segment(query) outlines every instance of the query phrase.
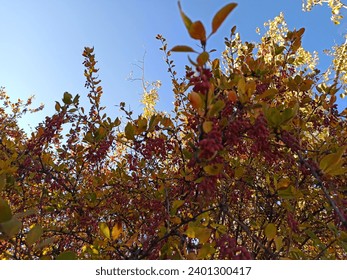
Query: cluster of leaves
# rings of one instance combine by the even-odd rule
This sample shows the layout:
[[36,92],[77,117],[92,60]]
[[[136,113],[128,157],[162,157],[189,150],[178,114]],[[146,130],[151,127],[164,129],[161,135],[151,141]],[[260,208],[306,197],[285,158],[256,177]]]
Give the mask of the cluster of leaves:
[[340,22],[343,18],[343,17],[341,13],[342,8],[347,9],[347,5],[345,4],[340,0],[303,0],[303,10],[306,11],[310,11],[314,6],[319,5],[327,4],[331,10],[331,20],[336,24],[340,24]]
[[[158,34],[172,79],[175,98],[173,116],[157,112],[151,107],[147,113],[134,118],[123,102],[119,105],[126,117],[126,123],[106,115],[100,101],[103,91],[100,82],[93,48],[87,48],[83,51],[86,82],[90,107],[88,111],[79,104],[79,95],[74,96],[66,92],[61,102],[55,104],[56,113],[45,119],[29,137],[17,127],[17,116],[1,110],[0,177],[0,259],[306,259],[347,259],[347,191],[346,187],[347,109],[340,114],[336,108],[336,97],[342,82],[336,78],[329,84],[321,81],[317,71],[312,70],[301,46],[304,29],[290,31],[284,30],[275,37],[265,36],[259,44],[243,43],[233,27],[229,38],[225,39],[226,48],[222,62],[218,59],[210,60],[210,51],[206,51],[207,42],[237,5],[232,3],[223,7],[213,18],[211,34],[207,37],[204,25],[199,21],[192,22],[179,5],[181,16],[191,38],[200,42],[203,51],[199,52],[188,46],[179,45],[168,51],[166,40]],[[182,80],[177,79],[171,56],[172,51],[198,53]],[[17,104],[14,111],[21,112],[21,104]]]

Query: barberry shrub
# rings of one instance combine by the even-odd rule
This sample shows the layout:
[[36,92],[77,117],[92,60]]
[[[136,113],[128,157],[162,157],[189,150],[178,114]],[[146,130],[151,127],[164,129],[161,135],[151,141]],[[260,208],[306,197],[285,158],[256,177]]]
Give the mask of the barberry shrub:
[[[135,118],[122,101],[120,107],[125,120],[109,118],[100,102],[103,91],[97,72],[94,49],[86,47],[83,53],[89,109],[79,105],[79,95],[73,96],[67,91],[55,107],[56,113],[44,120],[30,136],[18,128],[18,120],[29,108],[31,101],[12,103],[2,88],[0,98],[5,102],[0,111],[0,259],[347,259],[346,160],[347,136],[346,118],[347,110],[337,111],[336,97],[346,86],[341,78],[347,73],[341,68],[331,68],[328,75],[320,75],[315,66],[316,57],[301,46],[304,29],[288,31],[282,14],[267,24],[268,30],[259,43],[243,42],[233,26],[229,39],[225,38],[225,49],[221,59],[211,59],[207,46],[207,42],[237,5],[232,3],[223,7],[213,18],[211,34],[207,36],[205,28],[201,21],[192,22],[179,5],[180,14],[191,38],[197,40],[201,46],[201,53],[186,45],[179,45],[169,50],[165,38],[158,34],[172,80],[175,101],[172,115],[157,111],[149,104],[145,113]],[[171,56],[173,52],[188,52],[196,54],[182,79],[178,79]],[[336,61],[344,60],[343,53],[336,52]],[[146,95],[143,101],[152,99]]]

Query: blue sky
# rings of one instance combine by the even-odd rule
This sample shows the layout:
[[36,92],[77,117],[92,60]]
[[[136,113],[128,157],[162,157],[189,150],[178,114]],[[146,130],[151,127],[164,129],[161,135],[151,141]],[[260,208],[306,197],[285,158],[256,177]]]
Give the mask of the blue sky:
[[[141,76],[141,71],[135,66],[145,53],[145,77],[147,81],[161,80],[163,85],[159,93],[161,97],[157,108],[170,112],[172,101],[171,83],[160,47],[160,42],[155,39],[156,34],[162,34],[168,41],[170,48],[181,43],[194,46],[195,42],[190,39],[180,18],[176,0],[31,0],[0,0],[0,62],[0,86],[4,86],[12,99],[25,98],[31,95],[36,95],[34,104],[38,106],[42,102],[46,105],[43,112],[27,116],[20,124],[27,129],[29,124],[34,127],[48,115],[53,114],[55,101],[60,100],[65,91],[75,94],[80,94],[82,100],[86,100],[87,91],[84,87],[83,64],[82,53],[84,46],[94,46],[104,90],[102,102],[108,106],[108,112],[114,116],[120,114],[116,106],[124,100],[137,114],[141,113],[141,83],[127,81],[130,72],[134,71],[134,77]],[[301,11],[301,0],[242,0],[209,43],[209,48],[216,48],[215,57],[219,56],[224,47],[223,38],[229,35],[230,28],[236,24],[243,40],[256,41],[261,37],[255,33],[256,26],[263,30],[263,22],[273,18],[283,11],[290,29],[305,27],[306,31],[303,40],[304,47],[310,51],[317,50],[320,55],[320,67],[324,70],[330,59],[322,54],[322,50],[342,41],[343,34],[347,29],[346,18],[338,27],[330,21],[330,11],[326,6],[314,8],[309,14]],[[181,0],[183,9],[192,20],[202,20],[208,29],[214,13],[230,1],[224,0]],[[179,71],[187,62],[187,55],[178,53],[172,56]],[[339,100],[339,107],[346,107],[346,100]]]

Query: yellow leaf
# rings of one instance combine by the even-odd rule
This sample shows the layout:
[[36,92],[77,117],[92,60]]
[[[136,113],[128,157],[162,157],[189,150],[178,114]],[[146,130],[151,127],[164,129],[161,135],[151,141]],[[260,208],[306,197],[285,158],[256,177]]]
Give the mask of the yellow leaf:
[[343,146],[339,148],[336,153],[331,154],[324,156],[321,160],[319,164],[320,169],[325,173],[328,174],[333,175],[332,173],[338,169],[342,168],[342,156],[344,153],[347,147],[347,146]]
[[222,172],[223,164],[211,164],[213,165],[208,165],[203,168],[205,172],[209,175],[214,176],[220,174],[221,170]]
[[277,230],[275,224],[271,223],[269,223],[265,228],[264,232],[266,237],[267,237],[268,240],[273,240],[276,235]]
[[213,126],[213,122],[211,121],[205,121],[203,124],[203,131],[206,133],[208,133],[212,130]]
[[116,240],[120,235],[123,231],[123,227],[121,222],[119,222],[112,228],[112,231],[111,235],[113,240]]
[[196,228],[195,229],[195,237],[199,239],[199,243],[203,244],[207,242],[209,239],[211,235],[211,229],[202,227],[198,227]]
[[238,92],[243,95],[244,94],[246,93],[246,86],[245,79],[242,77],[241,77],[238,82],[237,89],[238,87]]
[[104,222],[100,222],[99,224],[99,228],[104,236],[109,239],[110,239],[110,230],[106,223]]

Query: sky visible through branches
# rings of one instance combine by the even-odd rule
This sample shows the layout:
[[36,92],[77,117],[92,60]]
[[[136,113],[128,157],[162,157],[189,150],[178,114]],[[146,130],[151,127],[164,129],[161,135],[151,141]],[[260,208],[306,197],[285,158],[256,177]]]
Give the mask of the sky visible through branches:
[[[65,91],[75,94],[85,95],[82,59],[81,54],[85,46],[94,46],[100,72],[104,93],[102,102],[108,106],[108,113],[119,114],[119,109],[115,106],[124,100],[137,115],[143,111],[140,102],[142,91],[140,82],[131,82],[128,78],[131,72],[134,79],[143,76],[138,66],[144,58],[144,78],[150,82],[159,80],[163,83],[159,91],[159,101],[157,109],[170,112],[172,108],[173,95],[171,89],[171,81],[163,58],[163,54],[159,49],[161,45],[155,38],[157,34],[162,34],[167,40],[170,48],[178,44],[192,44],[181,21],[176,0],[167,1],[151,0],[146,1],[128,0],[107,1],[75,0],[48,1],[40,0],[30,1],[20,0],[8,1],[0,0],[0,33],[1,37],[0,56],[2,66],[0,70],[0,85],[5,87],[8,94],[15,100],[19,98],[25,99],[31,95],[35,95],[34,105],[39,106],[41,102],[45,104],[45,109],[41,112],[27,116],[19,123],[28,131],[42,121],[44,116],[54,112],[54,102],[60,100]],[[275,17],[282,11],[290,29],[305,27],[306,31],[303,38],[303,47],[310,51],[317,51],[320,58],[318,68],[325,69],[329,63],[331,58],[323,54],[323,50],[341,42],[347,27],[345,18],[338,27],[330,21],[330,10],[326,7],[316,7],[309,13],[303,13],[301,0],[282,1],[262,0],[244,0],[239,2],[237,8],[215,36],[210,41],[208,47],[218,49],[212,57],[219,57],[224,48],[223,38],[229,36],[230,28],[235,25],[243,40],[258,41],[262,37],[254,32],[259,26],[261,33],[265,32],[263,23]],[[221,0],[191,0],[182,1],[182,5],[192,19],[200,19],[208,25],[214,13],[229,1]],[[189,63],[185,54],[173,54],[178,74],[183,74],[184,66]],[[339,109],[346,108],[346,100],[338,100]]]

